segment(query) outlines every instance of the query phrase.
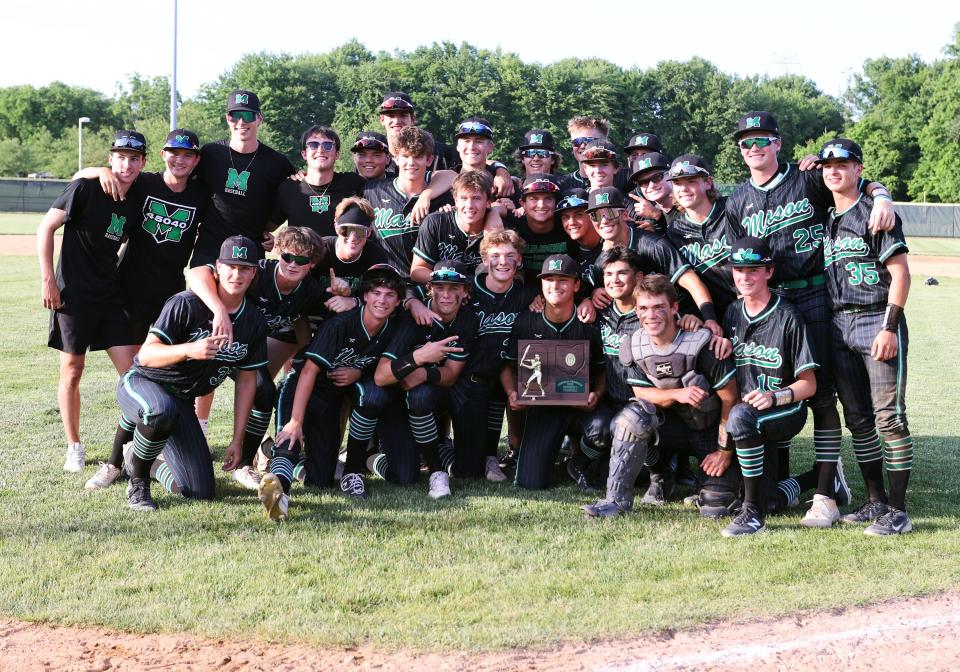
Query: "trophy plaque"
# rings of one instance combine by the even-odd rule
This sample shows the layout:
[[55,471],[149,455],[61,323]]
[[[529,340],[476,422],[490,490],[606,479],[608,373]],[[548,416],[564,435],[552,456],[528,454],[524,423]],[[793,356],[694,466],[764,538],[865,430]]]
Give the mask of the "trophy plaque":
[[527,340],[518,341],[519,358],[517,362],[517,402],[523,405],[565,405],[574,406],[587,404],[590,388],[589,359],[589,340]]

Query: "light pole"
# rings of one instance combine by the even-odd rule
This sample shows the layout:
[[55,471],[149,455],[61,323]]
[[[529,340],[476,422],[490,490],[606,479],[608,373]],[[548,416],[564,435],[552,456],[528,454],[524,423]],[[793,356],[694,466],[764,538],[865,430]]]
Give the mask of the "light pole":
[[171,130],[177,128],[177,43],[178,1],[174,0],[173,5],[173,51],[172,74],[170,84],[170,126]]
[[83,116],[78,119],[78,171],[82,169],[82,128],[84,123],[88,123],[91,121],[89,117]]

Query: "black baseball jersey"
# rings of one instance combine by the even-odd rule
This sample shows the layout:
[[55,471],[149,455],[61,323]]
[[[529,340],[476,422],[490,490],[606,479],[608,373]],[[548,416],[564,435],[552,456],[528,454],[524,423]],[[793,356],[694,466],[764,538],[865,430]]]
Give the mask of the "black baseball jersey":
[[331,296],[324,291],[317,279],[309,275],[291,291],[285,295],[280,292],[277,282],[279,261],[274,259],[266,259],[259,262],[260,270],[248,296],[263,316],[268,326],[268,335],[272,337],[292,334],[294,324],[301,316],[313,316],[325,313],[324,302]]
[[480,245],[483,239],[483,232],[470,236],[461,229],[457,222],[457,212],[431,213],[421,224],[413,253],[432,266],[441,260],[457,260],[467,267],[468,272],[472,273],[481,262]]
[[474,277],[469,304],[478,319],[477,337],[469,365],[470,373],[490,380],[495,379],[499,374],[509,343],[510,335],[518,315],[527,310],[537,291],[537,287],[526,285],[521,281],[515,279],[511,287],[501,294],[487,288],[487,274],[482,274]]
[[[459,338],[448,345],[463,348],[462,352],[448,354],[449,358],[456,361],[467,361],[473,349],[477,332],[477,317],[471,310],[463,306],[450,324],[433,319],[431,326],[419,326],[407,312],[403,311],[393,338],[383,353],[383,356],[392,359],[408,354],[430,342],[435,342],[455,335]],[[443,361],[436,364],[426,366],[441,366]],[[428,301],[426,305],[430,309],[432,304]]]
[[634,309],[623,313],[618,309],[615,302],[611,302],[609,306],[598,313],[597,323],[600,329],[604,355],[606,359],[606,371],[607,395],[612,399],[621,403],[626,403],[633,395],[628,382],[632,369],[623,365],[619,358],[621,340],[630,337],[640,326],[640,321]]
[[[434,159],[430,169],[433,172],[452,168],[461,161],[455,147],[435,139],[434,154]],[[385,170],[385,177],[392,179],[398,176],[398,169],[393,158],[391,158]]]
[[387,259],[379,240],[372,236],[368,238],[359,256],[354,261],[345,261],[336,256],[336,246],[337,236],[328,236],[323,239],[326,250],[324,257],[314,269],[313,275],[324,289],[329,286],[329,272],[332,267],[337,278],[343,279],[350,285],[352,294],[357,295],[362,274],[372,266],[379,263],[387,263]]
[[173,192],[164,181],[162,173],[141,173],[135,185],[143,204],[141,217],[127,228],[129,240],[119,267],[123,285],[127,309],[136,315],[146,315],[148,320],[155,319],[167,299],[185,289],[184,270],[189,261],[200,226],[203,221],[208,196],[196,180],[188,180],[185,191]]
[[630,219],[635,223],[648,222],[652,225],[654,229],[653,233],[662,236],[666,235],[670,217],[676,215],[677,210],[674,206],[669,213],[662,213],[655,219],[640,216],[637,211],[638,202],[630,196],[632,194],[641,198],[645,198],[638,186],[628,193],[624,191],[624,201],[627,205],[627,213]]
[[318,329],[311,344],[306,348],[304,355],[324,370],[330,370],[343,367],[355,368],[370,373],[376,366],[385,349],[394,336],[399,318],[394,316],[387,319],[378,332],[374,334],[368,333],[363,323],[364,306],[338,314],[323,322]]
[[733,343],[739,393],[741,398],[753,390],[774,391],[788,386],[797,380],[797,376],[803,371],[819,368],[808,341],[806,325],[798,310],[787,301],[774,294],[771,299],[761,312],[752,317],[747,315],[742,299],[728,306],[724,319],[725,334]]
[[[222,346],[213,360],[188,360],[163,368],[148,367],[141,364],[138,357],[134,358],[133,369],[142,376],[159,384],[176,396],[187,399],[205,395],[220,385],[234,369],[251,370],[267,365],[266,337],[268,328],[263,317],[248,299],[244,299],[239,309],[231,315],[234,341]],[[174,295],[168,300],[149,332],[168,345],[193,342],[211,336],[213,315],[200,298],[189,289]]]
[[65,308],[74,308],[88,306],[107,307],[122,307],[123,293],[117,255],[123,239],[139,220],[141,202],[134,188],[125,200],[117,202],[103,192],[97,179],[78,179],[69,183],[50,207],[66,212],[59,258],[56,269],[56,279]]
[[230,236],[241,234],[260,244],[275,208],[278,187],[294,172],[294,167],[285,156],[261,142],[254,153],[239,153],[229,147],[229,140],[225,139],[201,147],[201,160],[195,172],[209,197],[204,223],[197,240],[197,248],[216,258],[221,242]]
[[884,262],[893,256],[908,253],[900,218],[896,216],[894,229],[888,232],[871,233],[869,229],[869,218],[873,205],[873,198],[862,194],[854,205],[840,213],[831,208],[828,215],[827,228],[823,243],[824,265],[828,288],[834,309],[869,306],[876,306],[882,310],[887,301],[892,277]]
[[[374,228],[381,243],[388,262],[396,267],[406,279],[409,275],[414,248],[420,226],[411,222],[410,213],[416,203],[418,195],[408,197],[397,187],[397,178],[376,181],[367,183],[364,190],[364,196],[372,205],[375,211]],[[440,207],[452,202],[449,191],[431,200],[430,211],[435,211]]]
[[328,184],[320,186],[311,186],[305,179],[301,181],[286,180],[278,188],[275,208],[271,217],[272,225],[277,227],[285,221],[289,226],[308,227],[323,236],[335,235],[334,215],[337,205],[345,198],[362,195],[366,180],[354,172],[342,173],[337,172]]
[[518,341],[523,340],[543,339],[554,340],[589,340],[591,377],[594,381],[596,373],[604,369],[606,365],[599,328],[593,324],[588,324],[578,321],[575,309],[570,318],[562,324],[556,324],[548,320],[545,312],[539,313],[527,311],[521,311],[516,320],[505,357],[506,361],[516,361],[523,353],[518,351]]
[[[585,177],[581,176],[579,169],[559,177],[558,180],[561,192],[574,188],[581,188],[590,191],[590,181]],[[613,184],[622,194],[626,195],[631,187],[630,178],[630,170],[626,167],[621,167],[614,177]]]
[[736,292],[732,278],[732,270],[728,262],[731,251],[732,240],[725,215],[726,197],[718,197],[705,221],[699,223],[692,221],[687,213],[676,212],[671,218],[665,236],[704,281],[718,309],[718,315],[722,316],[726,307],[736,299]]
[[[677,250],[663,237],[629,226],[630,236],[627,246],[636,252],[640,258],[641,271],[645,274],[654,273],[665,275],[674,284],[691,266],[682,258]],[[603,287],[603,274],[600,268],[593,264],[587,273],[587,280],[593,287]]]
[[[716,358],[708,342],[699,352],[694,362],[694,370],[704,376],[710,384],[713,390],[718,390],[724,387],[736,373],[734,360],[731,356],[721,360]],[[631,366],[629,370],[630,374],[628,380],[629,385],[639,387],[656,387],[646,372],[638,366]],[[674,340],[674,344],[682,336],[683,332],[678,330]]]
[[578,256],[576,257],[580,270],[580,274],[581,280],[588,281],[591,273],[591,269],[603,251],[603,243],[602,239],[595,248],[589,249],[578,244]]
[[832,192],[824,185],[821,169],[800,171],[796,164],[782,164],[777,174],[765,184],[759,186],[750,180],[740,185],[726,201],[725,213],[733,240],[749,235],[765,239],[770,247],[775,263],[775,274],[771,283],[806,278],[821,274],[823,270],[821,250],[827,211],[833,204]]
[[578,260],[579,246],[567,234],[560,224],[555,222],[552,229],[544,233],[535,232],[531,229],[526,216],[518,218],[509,213],[503,220],[504,227],[515,230],[526,243],[522,267],[526,284],[539,285],[537,277],[541,271],[545,259],[551,255],[560,254],[566,254]]

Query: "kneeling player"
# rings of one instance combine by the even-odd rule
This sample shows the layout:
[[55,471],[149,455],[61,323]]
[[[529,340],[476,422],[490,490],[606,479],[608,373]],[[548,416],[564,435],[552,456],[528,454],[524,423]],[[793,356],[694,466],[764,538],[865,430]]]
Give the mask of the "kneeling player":
[[[614,516],[631,510],[633,505],[633,487],[642,466],[646,464],[651,472],[651,486],[643,503],[663,504],[673,487],[668,461],[675,454],[696,456],[708,477],[704,487],[705,496],[710,498],[701,510],[706,515],[719,515],[729,510],[736,497],[737,484],[722,428],[737,398],[733,364],[729,358],[717,359],[710,347],[712,336],[710,330],[681,331],[677,323],[678,301],[675,288],[664,275],[649,275],[636,288],[636,308],[641,328],[626,336],[620,346],[620,361],[631,368],[627,380],[636,396],[614,417],[610,465],[606,499],[584,507],[587,516]],[[651,443],[656,432],[660,440]],[[724,494],[723,501],[714,501]]]
[[731,410],[727,424],[727,434],[734,441],[744,483],[744,499],[741,512],[721,533],[728,537],[751,534],[765,530],[764,521],[768,510],[769,490],[773,490],[778,500],[771,508],[779,509],[798,498],[802,488],[792,478],[772,488],[764,483],[764,475],[775,479],[778,452],[776,442],[790,439],[803,429],[808,412],[802,401],[811,397],[816,391],[815,369],[819,366],[814,359],[809,345],[805,323],[795,307],[771,292],[768,284],[774,273],[771,252],[764,240],[746,236],[733,244],[731,255],[734,283],[741,298],[729,306],[724,319],[726,333],[733,343],[738,387],[742,401]]
[[216,264],[218,295],[232,323],[232,339],[212,335],[213,314],[193,291],[180,292],[168,300],[128,372],[121,378],[117,394],[123,417],[136,420],[132,453],[126,464],[131,477],[127,490],[128,507],[151,512],[157,508],[150,492],[151,469],[162,451],[164,461],[153,474],[169,490],[191,498],[210,499],[214,496],[214,476],[208,448],[193,408],[194,399],[212,391],[236,368],[233,440],[227,448],[224,469],[233,469],[241,462],[245,424],[253,404],[257,381],[257,370],[267,364],[266,342],[267,326],[263,317],[244,297],[256,275],[258,246],[246,237],[236,236],[224,240]]
[[[824,240],[824,261],[828,288],[833,305],[832,348],[837,391],[843,408],[846,426],[852,431],[854,449],[868,492],[868,499],[859,509],[841,518],[844,523],[874,522],[864,532],[879,536],[910,532],[913,526],[906,512],[905,495],[913,459],[913,444],[904,409],[908,336],[903,310],[909,292],[910,282],[906,245],[898,216],[892,231],[872,233],[868,225],[874,199],[860,193],[857,187],[862,169],[862,153],[857,143],[842,138],[825,144],[818,159],[826,186],[832,191],[836,207],[829,212]],[[889,500],[885,496],[882,470],[885,465],[890,485]],[[838,515],[835,507],[827,513],[832,523]]]
[[352,496],[363,497],[367,491],[361,474],[367,445],[376,428],[378,418],[386,402],[386,392],[373,383],[372,373],[384,350],[393,337],[396,320],[391,317],[399,304],[402,287],[399,271],[386,264],[372,266],[362,277],[360,291],[363,301],[360,307],[324,321],[304,354],[306,360],[285,380],[277,408],[279,432],[273,451],[270,474],[264,476],[259,485],[260,498],[270,519],[277,521],[286,519],[294,467],[299,461],[302,442],[307,454],[305,484],[327,487],[333,484],[339,450],[339,420],[343,398],[348,395],[353,405],[347,442],[347,459],[340,485],[342,491]]

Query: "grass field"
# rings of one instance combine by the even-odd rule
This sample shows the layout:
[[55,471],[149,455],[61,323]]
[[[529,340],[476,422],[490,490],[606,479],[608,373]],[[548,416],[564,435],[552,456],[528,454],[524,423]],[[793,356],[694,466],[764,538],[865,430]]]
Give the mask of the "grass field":
[[[426,497],[426,484],[403,489],[370,479],[370,498],[359,504],[329,492],[294,489],[289,523],[279,528],[265,521],[255,495],[220,476],[217,502],[192,502],[157,493],[161,511],[152,516],[126,510],[123,486],[91,494],[81,488],[99,460],[106,460],[117,414],[114,392],[116,377],[102,352],[90,357],[83,385],[83,433],[91,464],[82,475],[62,473],[63,441],[55,397],[56,354],[45,347],[47,314],[38,307],[34,261],[27,257],[5,257],[0,268],[1,379],[0,487],[0,614],[27,620],[96,624],[137,632],[163,631],[336,645],[366,641],[388,648],[484,650],[549,643],[557,640],[621,636],[715,620],[791,613],[797,609],[839,606],[960,587],[960,547],[958,431],[953,413],[960,395],[960,344],[942,335],[960,332],[960,315],[943,309],[960,301],[960,280],[945,278],[937,288],[915,283],[907,312],[911,331],[909,409],[918,457],[908,499],[916,531],[896,540],[867,538],[860,529],[805,530],[798,525],[801,510],[769,520],[770,534],[732,541],[720,537],[718,523],[701,519],[678,503],[608,522],[584,521],[578,507],[591,499],[568,485],[539,493],[520,492],[508,485],[453,481],[454,497],[436,503]],[[217,396],[211,440],[220,458],[229,437],[230,384]],[[809,428],[795,443],[794,466],[807,466],[813,454]],[[846,436],[844,451],[848,475],[858,501],[863,491]]]

